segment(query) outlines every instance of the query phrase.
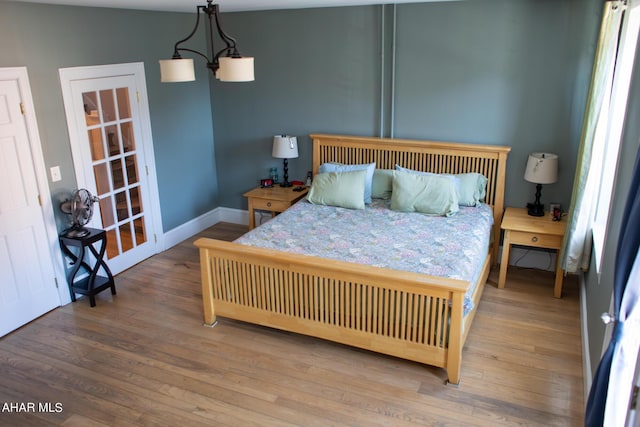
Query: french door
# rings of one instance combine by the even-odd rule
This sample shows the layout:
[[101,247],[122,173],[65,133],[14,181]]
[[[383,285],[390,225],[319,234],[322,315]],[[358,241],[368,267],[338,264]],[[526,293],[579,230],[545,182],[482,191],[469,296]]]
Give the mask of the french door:
[[86,67],[60,70],[64,98],[78,188],[86,188],[100,199],[94,207],[94,215],[91,226],[107,230],[107,244],[106,255],[110,269],[116,274],[158,252],[157,237],[159,233],[159,207],[153,162],[153,155],[146,96],[140,96],[144,91],[144,74],[141,64],[123,64],[118,66]]

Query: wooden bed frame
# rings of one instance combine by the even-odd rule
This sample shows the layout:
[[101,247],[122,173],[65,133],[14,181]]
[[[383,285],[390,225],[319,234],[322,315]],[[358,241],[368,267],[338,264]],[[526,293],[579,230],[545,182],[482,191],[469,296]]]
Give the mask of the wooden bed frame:
[[321,338],[446,369],[449,383],[459,384],[460,378],[462,349],[474,317],[492,262],[496,262],[504,200],[506,159],[511,147],[377,138],[313,134],[313,170],[316,174],[320,164],[330,161],[351,164],[376,162],[378,169],[393,169],[397,164],[410,169],[439,173],[479,172],[488,178],[486,203],[492,205],[494,214],[493,237],[473,298],[476,307],[467,315],[463,314],[464,295],[471,284],[463,281],[275,251],[205,238],[199,239],[194,243],[200,250],[204,319],[205,325],[214,325],[216,315]]

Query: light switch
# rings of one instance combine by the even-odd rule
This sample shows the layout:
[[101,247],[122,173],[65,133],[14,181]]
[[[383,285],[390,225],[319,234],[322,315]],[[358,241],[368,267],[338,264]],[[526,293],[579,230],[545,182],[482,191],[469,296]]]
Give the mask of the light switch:
[[51,167],[50,170],[51,178],[52,182],[56,182],[61,181],[61,173],[59,165],[54,167]]

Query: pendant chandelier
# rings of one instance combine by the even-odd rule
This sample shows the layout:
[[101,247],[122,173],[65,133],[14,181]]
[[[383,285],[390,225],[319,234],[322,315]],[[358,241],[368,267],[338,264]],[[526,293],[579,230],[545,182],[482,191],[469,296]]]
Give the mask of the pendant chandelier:
[[[191,52],[206,58],[206,65],[214,74],[216,78],[222,81],[237,82],[254,81],[254,57],[241,57],[236,45],[236,40],[225,33],[220,25],[218,4],[212,4],[212,0],[207,0],[207,6],[201,5],[197,6],[197,16],[194,28],[187,37],[175,43],[172,59],[160,60],[161,82],[183,82],[195,80],[195,75],[193,59],[189,58],[183,59],[179,52]],[[209,23],[208,28],[208,38],[210,51],[214,58],[210,59],[207,55],[196,50],[179,46],[192,38],[198,29],[201,12],[207,15]],[[217,32],[225,46],[216,52],[214,45],[213,29],[214,19]]]

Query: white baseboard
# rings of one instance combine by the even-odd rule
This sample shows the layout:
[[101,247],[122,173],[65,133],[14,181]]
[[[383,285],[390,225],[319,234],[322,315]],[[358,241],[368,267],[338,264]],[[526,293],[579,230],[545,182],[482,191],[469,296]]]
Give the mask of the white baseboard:
[[[172,229],[163,234],[161,251],[165,251],[183,241],[220,222],[229,222],[233,224],[249,225],[249,212],[241,209],[219,207]],[[256,225],[260,225],[272,216],[266,212],[255,210],[255,217]]]
[[227,222],[246,225],[248,224],[248,215],[247,211],[223,207],[219,207],[181,225],[165,233],[163,237],[163,246],[162,251],[166,250],[172,247],[219,222]]
[[[161,251],[164,251],[172,247],[219,222],[226,222],[244,225],[248,225],[248,211],[234,208],[219,207],[166,232],[163,236],[163,246]],[[260,224],[264,219],[264,214],[260,211],[256,211],[256,224]]]
[[220,218],[219,208],[215,209],[189,221],[164,233],[163,240],[163,251],[172,247],[213,225],[220,221],[219,216]]
[[583,371],[584,393],[584,402],[585,406],[588,399],[589,390],[590,390],[593,379],[591,361],[590,356],[589,339],[587,319],[587,310],[586,287],[585,279],[583,273],[579,272],[580,306],[581,335],[582,339],[582,351]]
[[248,225],[248,211],[244,210],[229,208],[222,207],[217,209],[220,211],[220,222],[226,222],[244,225]]
[[[226,222],[244,225],[248,225],[248,211],[238,209],[226,208],[218,208],[220,211],[220,222]],[[270,211],[265,211],[255,210],[254,213],[255,218],[254,218],[256,226],[257,226],[272,218]]]

